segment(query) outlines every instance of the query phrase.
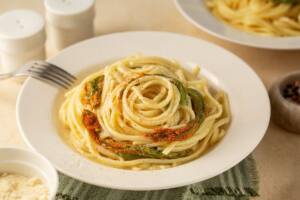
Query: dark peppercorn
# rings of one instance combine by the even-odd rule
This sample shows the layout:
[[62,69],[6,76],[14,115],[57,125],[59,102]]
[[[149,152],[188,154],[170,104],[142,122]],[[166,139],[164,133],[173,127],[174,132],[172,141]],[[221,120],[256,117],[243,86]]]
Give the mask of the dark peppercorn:
[[286,85],[283,89],[282,94],[284,98],[288,100],[298,104],[300,105],[300,80],[296,80],[292,82],[287,84]]

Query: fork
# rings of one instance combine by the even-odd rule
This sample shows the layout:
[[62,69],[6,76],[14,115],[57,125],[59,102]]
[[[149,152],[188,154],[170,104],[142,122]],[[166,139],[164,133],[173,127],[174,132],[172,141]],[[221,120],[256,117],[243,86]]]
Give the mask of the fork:
[[27,63],[22,67],[15,71],[10,73],[0,74],[0,80],[3,80],[11,77],[24,76],[29,76],[48,83],[53,85],[59,86],[66,89],[70,88],[77,79],[77,78],[68,72],[61,68],[51,63],[43,61],[34,61]]

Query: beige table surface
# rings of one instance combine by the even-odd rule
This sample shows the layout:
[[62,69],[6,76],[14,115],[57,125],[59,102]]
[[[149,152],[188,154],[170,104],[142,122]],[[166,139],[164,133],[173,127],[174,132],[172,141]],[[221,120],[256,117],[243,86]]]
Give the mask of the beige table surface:
[[[154,30],[176,32],[193,36],[215,43],[233,52],[245,60],[257,73],[260,77],[268,89],[271,83],[284,74],[300,68],[300,51],[275,51],[258,49],[237,45],[220,40],[207,34],[202,31],[197,29],[183,18],[176,9],[173,0],[98,0],[97,4],[96,31],[97,35],[121,31],[140,30]],[[281,129],[271,122],[268,130],[265,136],[254,152],[259,171],[260,179],[260,197],[254,199],[263,200],[295,200],[300,199],[300,135],[292,134]],[[12,147],[27,148],[23,141],[17,128],[15,116],[15,108],[16,98],[21,85],[13,80],[9,80],[0,82],[0,147]],[[0,13],[9,10],[17,8],[27,8],[37,10],[43,14],[43,9],[42,0],[0,0]]]

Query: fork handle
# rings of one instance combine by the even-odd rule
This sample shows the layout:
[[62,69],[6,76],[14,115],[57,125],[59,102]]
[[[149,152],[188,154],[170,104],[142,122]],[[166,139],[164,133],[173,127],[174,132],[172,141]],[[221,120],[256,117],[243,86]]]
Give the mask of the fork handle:
[[13,74],[11,73],[3,73],[1,74],[0,72],[0,80],[8,79],[9,78],[13,76]]

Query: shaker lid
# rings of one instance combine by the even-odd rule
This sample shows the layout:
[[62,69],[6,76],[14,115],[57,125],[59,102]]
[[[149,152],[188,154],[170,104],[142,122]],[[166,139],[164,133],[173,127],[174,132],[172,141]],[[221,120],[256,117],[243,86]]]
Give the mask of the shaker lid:
[[94,4],[94,0],[45,0],[45,6],[47,10],[48,11],[54,14],[61,15],[75,15],[90,9]]
[[37,46],[43,44],[45,40],[45,29],[44,31],[45,24],[44,20],[42,16],[36,12],[29,10],[14,10],[5,13],[0,16],[0,49],[8,52],[10,51],[14,52],[27,50]]
[[95,1],[93,0],[45,0],[44,5],[46,9],[46,17],[47,23],[63,28],[70,28],[79,26],[81,27],[85,26],[90,25],[93,23],[94,11],[94,7]]

